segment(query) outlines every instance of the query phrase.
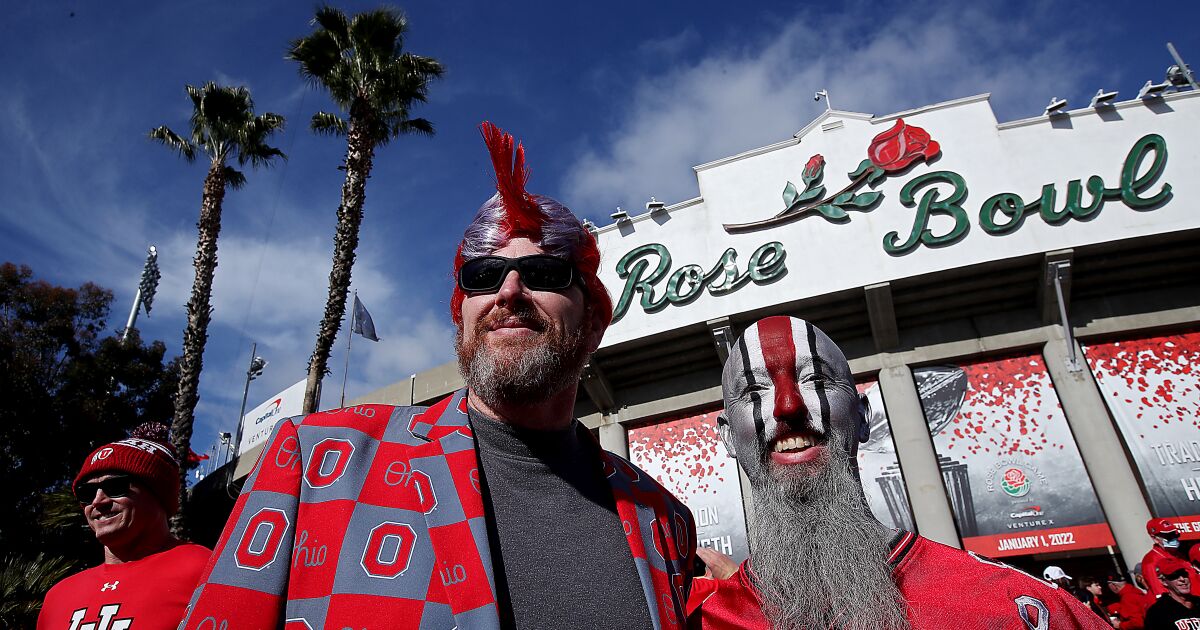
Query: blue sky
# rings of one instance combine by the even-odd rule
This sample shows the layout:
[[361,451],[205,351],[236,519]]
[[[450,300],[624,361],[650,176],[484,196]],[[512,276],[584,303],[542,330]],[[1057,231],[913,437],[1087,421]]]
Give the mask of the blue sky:
[[[356,341],[347,397],[360,395],[451,359],[450,260],[467,220],[492,191],[491,169],[475,125],[488,118],[524,140],[533,174],[529,189],[561,199],[581,215],[603,224],[614,206],[639,210],[650,195],[671,203],[697,196],[692,166],[786,138],[822,112],[813,91],[827,88],[837,109],[881,115],[986,91],[1001,122],[1038,115],[1053,95],[1082,108],[1099,87],[1131,98],[1146,80],[1161,81],[1170,62],[1164,43],[1171,40],[1194,68],[1200,66],[1199,6],[1194,2],[987,3],[575,2],[477,3],[422,0],[399,5],[412,22],[406,50],[440,59],[448,69],[417,113],[435,122],[437,136],[404,138],[377,153],[353,283],[374,318],[381,342]],[[180,351],[204,164],[187,164],[144,136],[156,124],[185,130],[190,107],[183,85],[212,81],[249,86],[259,110],[283,114],[289,125],[275,141],[291,158],[274,168],[248,173],[248,186],[227,194],[194,449],[204,453],[219,431],[234,431],[251,341],[272,364],[251,389],[250,406],[302,378],[326,295],[344,142],[312,135],[306,126],[313,112],[331,107],[325,94],[307,86],[283,55],[289,39],[308,33],[313,4],[292,1],[135,3],[53,0],[6,7],[0,114],[0,259],[30,266],[40,278],[72,287],[91,280],[116,292],[110,328],[123,327],[148,244],[158,245],[163,276],[152,316],[137,323],[145,338],[164,340],[173,355]],[[345,337],[335,347],[324,402],[336,403],[344,358]],[[367,2],[338,2],[348,14],[378,6]]]

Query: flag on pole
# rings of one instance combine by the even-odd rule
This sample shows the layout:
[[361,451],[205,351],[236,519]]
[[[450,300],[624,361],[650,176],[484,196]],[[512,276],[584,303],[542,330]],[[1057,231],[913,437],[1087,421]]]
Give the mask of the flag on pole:
[[354,315],[353,319],[352,332],[359,334],[369,340],[379,342],[371,316],[356,294],[354,296]]

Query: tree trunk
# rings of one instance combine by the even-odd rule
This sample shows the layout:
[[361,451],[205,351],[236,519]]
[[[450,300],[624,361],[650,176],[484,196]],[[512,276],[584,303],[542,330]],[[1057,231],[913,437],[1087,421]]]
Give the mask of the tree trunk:
[[217,263],[217,250],[225,185],[225,176],[222,163],[214,160],[205,178],[198,227],[197,251],[194,258],[195,278],[190,298],[186,306],[188,319],[183,338],[183,352],[179,365],[179,383],[171,432],[172,445],[180,462],[180,511],[171,518],[171,531],[177,536],[185,536],[187,524],[187,477],[189,472],[187,464],[193,430],[194,412],[199,398],[198,389],[211,311],[210,303],[213,279]]
[[303,404],[303,414],[317,411],[319,386],[326,372],[330,352],[338,334],[345,313],[365,200],[365,186],[372,168],[375,140],[371,135],[376,114],[366,103],[359,99],[351,106],[345,165],[346,171],[334,240],[333,262],[329,280],[329,291],[324,315],[319,327],[315,348],[309,362],[307,383]]

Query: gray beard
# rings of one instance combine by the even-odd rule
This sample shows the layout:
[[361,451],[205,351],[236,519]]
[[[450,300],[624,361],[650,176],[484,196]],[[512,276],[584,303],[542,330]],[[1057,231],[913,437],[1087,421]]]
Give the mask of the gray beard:
[[544,403],[567,387],[577,384],[588,357],[581,330],[561,331],[532,311],[521,311],[518,315],[539,322],[543,333],[536,338],[524,343],[510,343],[495,349],[484,342],[486,322],[481,321],[469,339],[465,339],[464,331],[460,330],[456,333],[455,346],[460,371],[472,393],[492,409],[505,405],[528,405]]
[[755,512],[749,533],[752,551],[751,564],[754,582],[764,602],[764,612],[776,630],[817,630],[833,628],[849,630],[896,630],[909,628],[907,608],[887,562],[891,532],[871,516],[864,503],[860,483],[851,473],[846,457],[830,448],[831,460],[813,477],[801,478],[771,466],[778,476],[765,478],[754,488]]

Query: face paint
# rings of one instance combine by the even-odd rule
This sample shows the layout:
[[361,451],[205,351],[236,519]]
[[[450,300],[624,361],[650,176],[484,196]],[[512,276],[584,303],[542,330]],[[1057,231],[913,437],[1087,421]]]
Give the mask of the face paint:
[[777,419],[793,418],[804,413],[804,404],[798,388],[796,370],[797,364],[796,347],[793,339],[791,320],[785,317],[770,317],[757,322],[762,354],[767,371],[774,386],[774,414]]
[[722,382],[727,421],[721,433],[752,481],[773,474],[810,474],[830,460],[828,449],[832,448],[852,454],[862,419],[858,396],[845,358],[838,347],[822,332],[807,322],[789,317],[770,317],[750,327],[738,342],[725,367]]

